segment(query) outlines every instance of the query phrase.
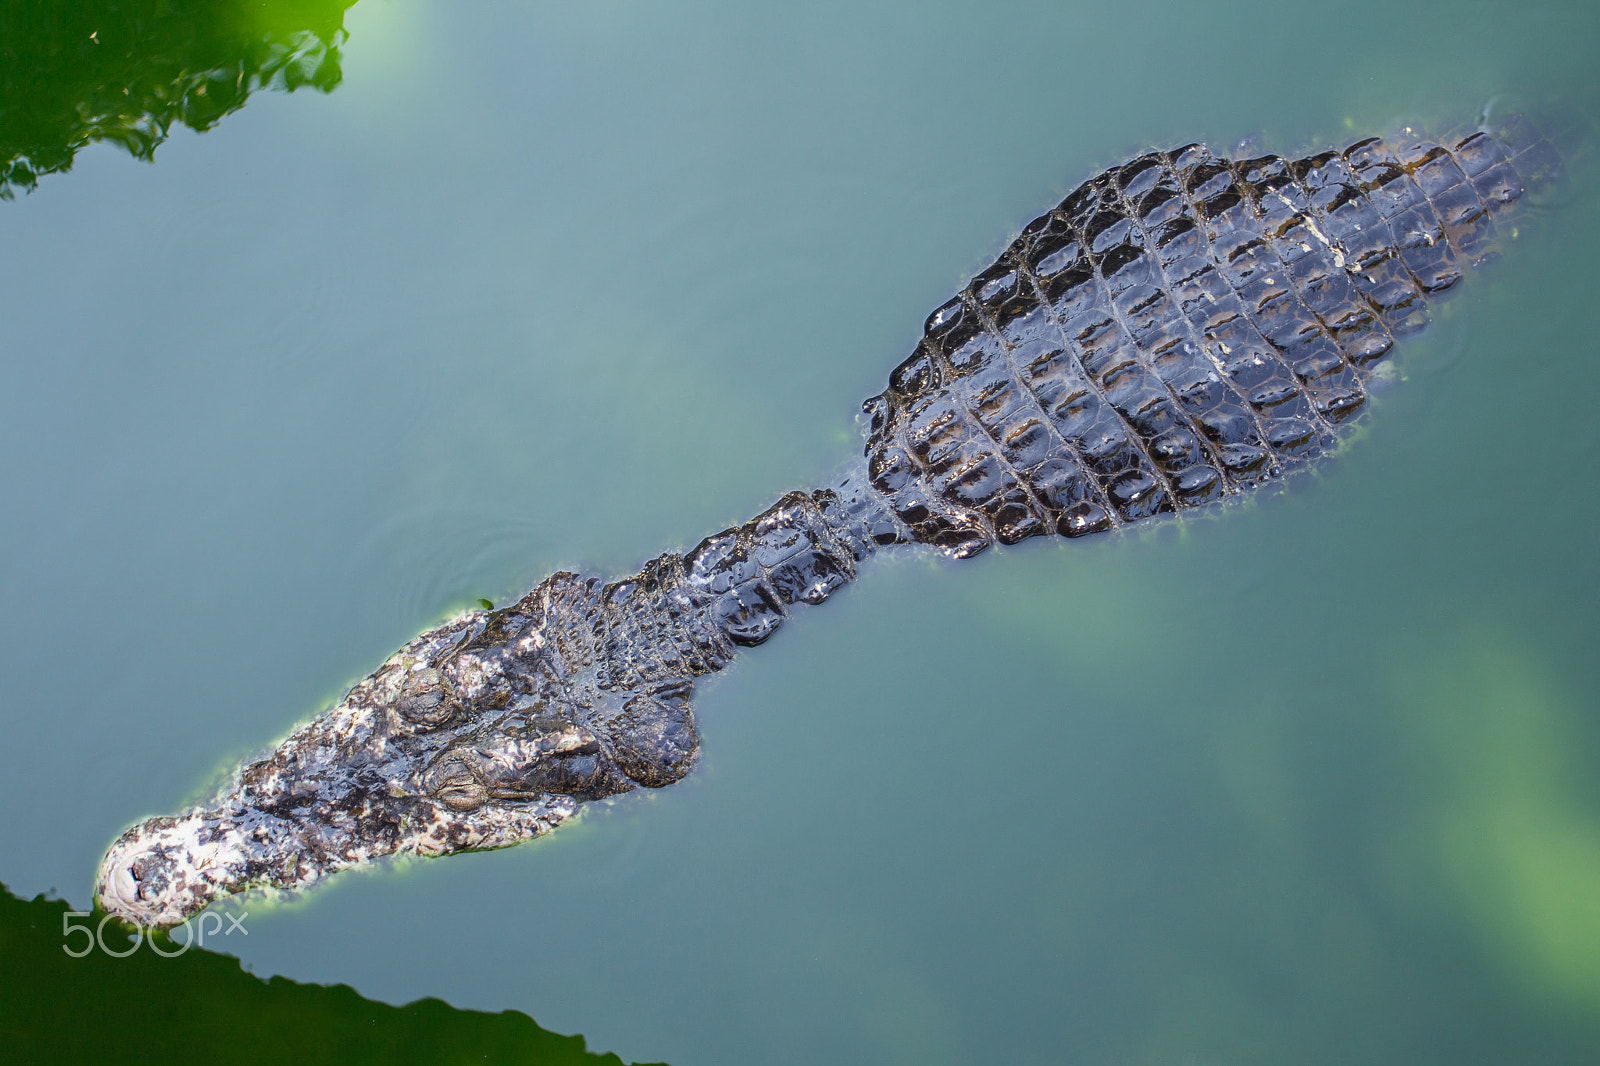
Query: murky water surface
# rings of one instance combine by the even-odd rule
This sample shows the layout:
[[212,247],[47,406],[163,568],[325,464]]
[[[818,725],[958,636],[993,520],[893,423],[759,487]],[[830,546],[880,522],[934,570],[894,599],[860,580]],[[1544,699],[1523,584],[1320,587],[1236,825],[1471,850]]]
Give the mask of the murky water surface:
[[[821,484],[857,447],[856,409],[911,347],[924,317],[1031,217],[1093,171],[1152,144],[1257,136],[1276,149],[1470,116],[1502,99],[1594,113],[1600,10],[1587,3],[834,4],[438,3],[362,0],[343,15],[342,84],[259,93],[203,135],[176,126],[149,166],[102,141],[0,209],[0,678],[0,878],[22,897],[49,890],[85,906],[102,848],[137,816],[174,811],[240,758],[271,744],[415,633],[476,597],[511,597],[562,565],[614,574],[750,516],[786,489]],[[702,765],[684,784],[612,803],[532,846],[344,877],[293,905],[249,904],[248,932],[222,944],[259,975],[350,985],[369,999],[517,1011],[627,1059],[734,1062],[1424,1063],[1593,1062],[1600,1054],[1600,512],[1598,197],[1593,181],[1527,218],[1495,267],[1467,285],[1401,353],[1404,383],[1379,397],[1360,432],[1319,475],[1209,518],[1118,537],[996,551],[968,564],[889,560],[702,691]]]

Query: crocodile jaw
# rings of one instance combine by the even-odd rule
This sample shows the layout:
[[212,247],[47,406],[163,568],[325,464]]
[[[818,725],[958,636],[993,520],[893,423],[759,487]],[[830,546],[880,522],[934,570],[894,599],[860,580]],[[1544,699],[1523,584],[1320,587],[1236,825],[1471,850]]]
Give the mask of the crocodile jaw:
[[[299,890],[338,870],[394,854],[432,855],[508,846],[543,834],[576,814],[580,802],[637,788],[605,749],[610,740],[581,724],[560,687],[535,668],[542,639],[535,628],[480,645],[467,645],[490,621],[485,611],[459,616],[413,640],[324,714],[300,727],[265,757],[240,769],[229,787],[214,799],[175,817],[150,818],[126,831],[110,848],[97,875],[96,897],[108,912],[138,926],[177,924],[226,896],[251,889]],[[533,678],[545,689],[511,691],[511,682]],[[545,594],[537,589],[526,598],[539,611]]]
[[456,810],[430,793],[427,783],[428,755],[397,745],[372,723],[383,716],[341,705],[294,733],[267,758],[241,769],[232,784],[214,799],[177,816],[150,818],[128,829],[109,849],[98,871],[96,897],[105,910],[132,924],[146,927],[178,924],[226,896],[256,888],[292,891],[308,887],[329,874],[393,854],[434,855],[507,846],[546,832],[577,813],[578,800],[560,794],[534,795],[515,803],[493,802],[472,810]]
[[412,811],[398,832],[384,840],[363,839],[313,819],[297,824],[237,806],[195,810],[178,817],[151,818],[131,828],[106,852],[97,876],[96,899],[108,913],[139,927],[171,926],[182,922],[223,898],[252,889],[298,890],[316,883],[328,874],[392,854],[437,855],[510,846],[547,832],[578,813],[578,801],[565,795],[546,795],[530,803],[491,806],[464,814],[433,802]]
[[[284,880],[264,875],[259,858],[252,862],[252,852],[261,852],[260,843],[251,848],[248,834],[210,811],[196,811],[180,817],[150,819],[128,830],[108,851],[100,866],[95,897],[105,910],[131,924],[146,927],[176,925],[221,898],[244,889],[253,880],[265,886]],[[254,865],[258,876],[249,876]]]

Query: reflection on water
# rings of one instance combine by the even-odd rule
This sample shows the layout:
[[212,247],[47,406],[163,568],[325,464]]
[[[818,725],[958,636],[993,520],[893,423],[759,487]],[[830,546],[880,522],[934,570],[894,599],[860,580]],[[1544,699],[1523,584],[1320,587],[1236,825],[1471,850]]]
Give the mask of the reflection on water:
[[1394,685],[1405,706],[1416,708],[1408,734],[1424,784],[1413,818],[1396,829],[1395,864],[1418,879],[1434,878],[1451,892],[1446,917],[1457,916],[1528,990],[1584,1012],[1600,1008],[1600,818],[1591,801],[1590,774],[1578,757],[1584,715],[1537,653],[1505,628],[1480,625],[1449,636],[1432,655],[1396,667]]
[[245,103],[251,93],[265,86],[290,91],[308,85],[327,92],[339,83],[344,14],[355,0],[131,0],[85,0],[69,3],[39,3],[34,0],[0,0],[0,198],[10,198],[18,188],[31,192],[40,175],[69,170],[77,151],[95,140],[119,143],[137,158],[150,160],[174,123],[202,132]]
[[[363,998],[349,987],[303,984],[276,977],[266,982],[244,971],[236,958],[198,949],[180,952],[183,940],[156,945],[173,957],[163,957],[110,923],[101,931],[105,950],[87,945],[86,933],[62,936],[70,905],[62,900],[22,900],[0,887],[0,1028],[7,1061],[46,1062],[77,1060],[170,1063],[176,1050],[205,1048],[229,1061],[320,1062],[534,1062],[564,1066],[623,1065],[617,1055],[587,1052],[584,1037],[552,1034],[518,1011],[491,1013],[458,1009],[431,997],[398,1008]],[[81,929],[84,919],[69,920]]]

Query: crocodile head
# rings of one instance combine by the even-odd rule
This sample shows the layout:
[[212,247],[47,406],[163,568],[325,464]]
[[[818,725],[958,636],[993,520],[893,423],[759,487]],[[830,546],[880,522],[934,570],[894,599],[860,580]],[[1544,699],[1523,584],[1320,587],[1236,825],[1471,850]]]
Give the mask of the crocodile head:
[[580,802],[659,782],[638,755],[640,735],[672,746],[684,771],[696,744],[686,704],[664,737],[662,722],[674,718],[667,704],[594,691],[594,686],[555,673],[539,627],[506,612],[473,612],[411,642],[329,711],[295,732],[265,758],[244,767],[215,799],[178,816],[151,818],[130,828],[111,846],[98,871],[97,898],[108,912],[142,926],[177,924],[223,897],[252,888],[298,889],[341,869],[393,854],[435,855],[508,846],[546,832],[575,814]]

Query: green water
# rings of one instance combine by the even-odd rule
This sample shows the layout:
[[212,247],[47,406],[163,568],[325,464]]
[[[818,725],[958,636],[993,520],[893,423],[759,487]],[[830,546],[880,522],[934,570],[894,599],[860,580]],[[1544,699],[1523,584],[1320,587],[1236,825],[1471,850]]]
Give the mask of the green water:
[[[85,907],[101,850],[132,819],[177,808],[240,758],[271,743],[452,607],[514,595],[562,565],[616,573],[751,515],[786,489],[822,483],[856,449],[855,409],[909,349],[924,317],[1031,217],[1096,169],[1152,144],[1261,135],[1272,149],[1472,115],[1499,98],[1594,113],[1600,10],[1583,3],[650,5],[366,0],[343,4],[236,5],[281,21],[218,20],[44,82],[56,162],[0,210],[0,882]],[[32,999],[69,1049],[96,1056],[79,998],[114,1005],[95,1025],[142,1017],[144,1040],[195,1047],[175,1008],[212,973],[228,1012],[345,1038],[361,1015],[431,996],[465,1012],[514,1011],[625,1059],[693,1063],[1587,1063],[1600,1060],[1600,511],[1596,495],[1600,213],[1592,184],[1538,213],[1400,355],[1405,382],[1379,397],[1358,436],[1316,476],[1210,518],[1119,537],[991,552],[967,564],[888,560],[702,691],[702,765],[681,785],[606,805],[532,846],[346,876],[290,906],[248,901],[248,932],[219,945],[258,977],[355,989],[336,1011],[307,989],[270,1001],[225,959],[58,960]],[[95,133],[115,117],[118,78],[170,109],[150,166]],[[291,94],[271,49],[228,52],[240,40],[336,51],[336,73]],[[226,68],[263,84],[226,113],[180,103],[193,72]],[[6,961],[49,953],[50,903],[5,906]],[[499,1047],[481,1015],[428,1010],[466,1046]],[[263,1039],[239,1023],[206,1037],[211,1048]],[[0,147],[14,154],[16,93],[7,91]],[[8,13],[0,55],[23,52]]]

